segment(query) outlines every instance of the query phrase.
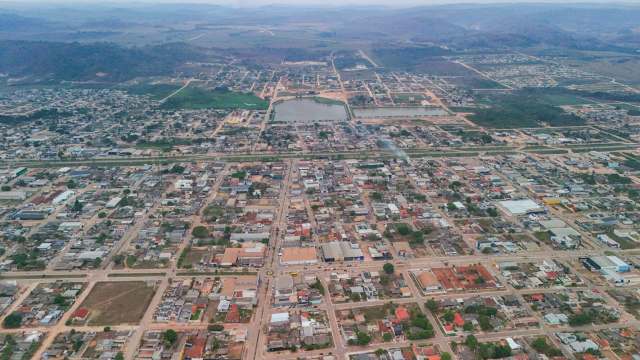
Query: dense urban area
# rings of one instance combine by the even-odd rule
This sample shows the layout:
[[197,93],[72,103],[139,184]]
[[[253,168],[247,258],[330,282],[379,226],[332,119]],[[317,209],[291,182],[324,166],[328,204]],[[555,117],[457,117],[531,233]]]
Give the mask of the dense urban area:
[[[355,19],[337,13],[350,10],[296,10],[290,19],[280,7],[243,17],[230,10],[202,7],[180,10],[164,9],[136,18],[142,9],[112,9],[103,19],[85,9],[82,19],[64,23],[64,9],[0,8],[0,42],[0,359],[197,360],[201,359],[326,360],[640,360],[640,19],[640,7],[553,9],[574,12],[584,38],[536,20],[546,15],[543,4],[504,14],[502,7],[435,7],[433,12],[459,18],[450,24],[416,9],[394,14],[405,25],[390,26],[376,10],[366,10]],[[473,32],[492,20],[508,17],[540,27],[540,40],[520,29]],[[606,28],[589,16],[601,12],[612,19]],[[222,12],[220,24],[208,22],[209,11]],[[174,15],[175,26],[160,23]],[[490,19],[481,23],[477,10]],[[413,16],[426,16],[418,26]]]

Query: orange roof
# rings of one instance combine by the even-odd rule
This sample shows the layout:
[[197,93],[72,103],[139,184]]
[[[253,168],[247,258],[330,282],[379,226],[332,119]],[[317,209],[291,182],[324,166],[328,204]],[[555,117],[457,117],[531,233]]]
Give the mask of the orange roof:
[[223,256],[221,262],[220,262],[223,266],[228,264],[231,265],[235,264],[239,255],[242,250],[241,248],[226,248]]
[[531,295],[531,299],[535,301],[543,301],[544,299],[544,295],[540,293],[536,294],[533,294]]
[[460,326],[460,327],[464,325],[464,320],[460,313],[458,312],[456,312],[454,316],[454,321],[453,321],[456,326]]
[[317,260],[316,255],[316,249],[312,247],[289,247],[282,250],[281,262],[285,263],[294,262],[300,262],[313,261]]
[[236,323],[240,321],[240,316],[239,309],[237,304],[231,304],[230,308],[226,316],[226,317],[225,321],[229,323]]
[[88,309],[84,308],[78,308],[73,314],[72,318],[84,318],[88,315],[89,311]]
[[421,272],[418,276],[418,280],[420,284],[423,288],[426,288],[434,286],[440,286],[440,284],[438,281],[437,277],[432,273],[428,271],[423,271],[425,272]]
[[405,307],[400,306],[396,308],[395,313],[396,318],[401,321],[409,320],[410,316],[409,317],[409,313]]

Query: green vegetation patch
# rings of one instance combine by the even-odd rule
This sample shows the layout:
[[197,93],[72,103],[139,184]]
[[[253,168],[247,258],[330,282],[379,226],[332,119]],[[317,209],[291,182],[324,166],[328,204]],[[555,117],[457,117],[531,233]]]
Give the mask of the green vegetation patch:
[[261,99],[253,94],[235,92],[224,89],[208,90],[196,87],[187,87],[173,96],[163,103],[162,107],[168,109],[235,109],[264,110],[268,108],[268,101]]
[[562,101],[550,101],[553,97],[538,90],[525,89],[520,91],[509,94],[495,95],[484,99],[491,107],[474,110],[474,114],[470,116],[470,120],[484,127],[497,128],[509,128],[538,127],[545,123],[551,126],[571,126],[582,125],[586,122],[581,118],[573,114],[567,113],[557,105]]

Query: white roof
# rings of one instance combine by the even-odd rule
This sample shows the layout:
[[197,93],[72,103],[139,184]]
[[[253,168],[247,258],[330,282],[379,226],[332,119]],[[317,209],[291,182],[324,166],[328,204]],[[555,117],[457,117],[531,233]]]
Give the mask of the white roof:
[[511,200],[501,201],[499,204],[510,213],[514,215],[523,215],[533,211],[538,211],[542,210],[542,207],[532,200],[528,199],[524,199],[522,200]]
[[629,267],[629,265],[625,262],[616,256],[607,256],[608,259],[614,264],[619,267],[621,266],[624,267]]
[[516,350],[521,348],[521,346],[510,337],[507,337],[506,339],[507,343],[511,349],[512,350]]
[[285,312],[281,313],[275,313],[271,315],[271,323],[285,322],[289,321],[289,314],[288,312]]

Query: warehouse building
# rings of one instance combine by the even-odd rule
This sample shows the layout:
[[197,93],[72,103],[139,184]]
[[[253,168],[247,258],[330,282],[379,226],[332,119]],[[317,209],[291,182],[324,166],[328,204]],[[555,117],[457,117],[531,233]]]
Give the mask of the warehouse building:
[[322,244],[321,248],[323,260],[326,262],[343,261],[347,261],[364,260],[364,255],[362,251],[357,244],[353,244],[349,242],[343,241],[335,241]]

